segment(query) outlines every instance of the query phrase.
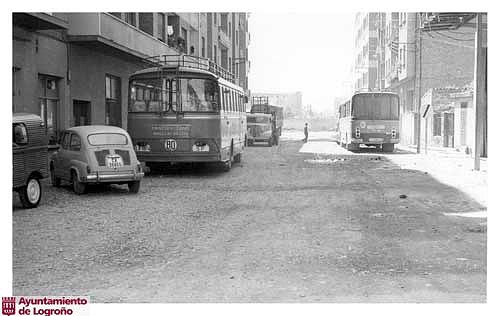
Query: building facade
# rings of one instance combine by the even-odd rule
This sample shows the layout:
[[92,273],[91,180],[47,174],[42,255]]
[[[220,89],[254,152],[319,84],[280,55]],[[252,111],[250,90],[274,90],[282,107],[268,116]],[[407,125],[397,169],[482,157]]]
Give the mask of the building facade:
[[[462,27],[459,31],[447,30],[442,30],[438,32],[420,32],[421,17],[420,13],[402,12],[384,12],[382,13],[357,14],[355,23],[357,31],[356,36],[364,23],[361,19],[373,17],[375,21],[376,32],[370,32],[373,36],[377,36],[377,61],[371,64],[376,65],[377,80],[373,85],[374,89],[388,90],[399,94],[401,107],[401,143],[408,145],[416,145],[418,137],[419,115],[419,106],[422,96],[430,89],[457,88],[463,88],[472,82],[474,70],[474,39],[475,29],[471,27]],[[354,83],[356,87],[365,87],[361,78],[357,78]],[[366,39],[361,45],[356,38],[356,47],[366,45]],[[361,35],[361,39],[366,38],[367,34]],[[368,84],[368,88],[372,87]]]
[[248,92],[248,79],[249,65],[247,49],[249,42],[248,13],[174,13],[122,12],[91,13],[13,13],[13,112],[26,112],[41,115],[45,122],[51,143],[55,143],[59,131],[72,126],[95,124],[117,125],[127,129],[128,78],[131,74],[145,67],[144,58],[166,54],[187,54],[211,59],[226,69],[235,73],[236,82]]
[[354,54],[355,58],[354,63],[353,85],[355,91],[363,91],[377,89],[378,57],[377,51],[378,49],[378,41],[379,31],[378,26],[380,14],[372,12],[370,13],[357,13],[355,19],[355,27],[354,25],[355,37]]

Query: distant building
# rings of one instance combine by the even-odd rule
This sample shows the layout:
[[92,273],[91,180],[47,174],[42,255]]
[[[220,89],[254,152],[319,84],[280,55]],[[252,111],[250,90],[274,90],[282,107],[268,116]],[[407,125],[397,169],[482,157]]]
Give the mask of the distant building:
[[259,97],[266,96],[269,98],[269,102],[274,105],[282,106],[284,109],[284,114],[285,118],[292,118],[294,117],[299,118],[303,118],[304,112],[302,102],[302,92],[282,93],[256,93],[252,92],[252,96]]
[[248,51],[249,39],[247,13],[186,13],[110,12],[106,13],[88,12],[73,13],[13,13],[13,112],[26,112],[42,115],[52,143],[56,141],[59,131],[72,126],[92,124],[103,124],[127,127],[128,79],[132,73],[145,67],[144,58],[166,54],[188,54],[208,58],[235,74],[236,82],[248,92],[248,74],[249,70]]

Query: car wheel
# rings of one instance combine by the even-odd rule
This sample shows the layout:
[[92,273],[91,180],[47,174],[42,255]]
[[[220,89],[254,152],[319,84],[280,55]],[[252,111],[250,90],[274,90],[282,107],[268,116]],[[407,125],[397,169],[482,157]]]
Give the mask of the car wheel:
[[127,183],[129,190],[130,193],[134,193],[134,194],[139,192],[140,186],[140,181],[131,181]]
[[38,179],[31,176],[28,180],[27,185],[21,188],[19,192],[19,196],[23,207],[28,208],[32,208],[37,207],[41,199],[42,193],[42,189],[40,183]]
[[59,187],[61,183],[61,179],[55,175],[54,167],[52,166],[51,165],[50,172],[51,178],[51,182],[52,186],[57,187]]
[[78,195],[84,194],[86,191],[87,185],[79,180],[77,175],[75,171],[72,171],[71,174],[71,180],[73,188],[73,191]]

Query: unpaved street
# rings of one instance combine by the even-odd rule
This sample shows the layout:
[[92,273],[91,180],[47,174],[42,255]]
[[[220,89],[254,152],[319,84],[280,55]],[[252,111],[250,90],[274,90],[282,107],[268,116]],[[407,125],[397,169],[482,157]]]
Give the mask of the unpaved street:
[[[47,183],[41,205],[36,209],[21,209],[18,200],[14,200],[13,223],[13,295],[89,295],[92,302],[467,302],[486,302],[486,219],[447,216],[443,213],[482,211],[483,207],[460,191],[438,181],[424,172],[402,169],[391,160],[391,156],[412,154],[400,151],[391,155],[370,151],[359,154],[325,155],[300,151],[303,142],[284,139],[278,147],[246,147],[242,163],[234,165],[231,172],[213,171],[208,167],[172,169],[146,176],[138,195],[129,195],[125,187],[114,186],[93,188],[87,195],[75,196],[68,187],[53,188]],[[338,146],[330,141],[327,146]]]

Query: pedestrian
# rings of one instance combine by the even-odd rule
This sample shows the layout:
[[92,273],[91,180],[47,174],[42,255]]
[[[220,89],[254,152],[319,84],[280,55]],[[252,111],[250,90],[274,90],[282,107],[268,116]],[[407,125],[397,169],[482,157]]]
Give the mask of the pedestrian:
[[308,140],[308,123],[305,123],[304,129],[304,133],[305,139],[304,137],[303,142],[307,142]]

